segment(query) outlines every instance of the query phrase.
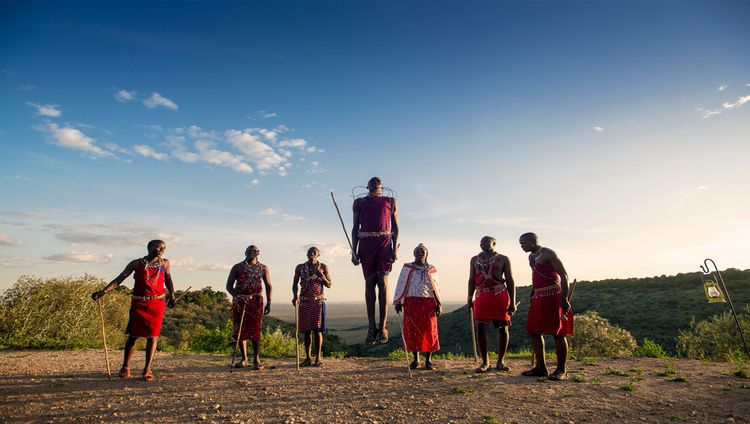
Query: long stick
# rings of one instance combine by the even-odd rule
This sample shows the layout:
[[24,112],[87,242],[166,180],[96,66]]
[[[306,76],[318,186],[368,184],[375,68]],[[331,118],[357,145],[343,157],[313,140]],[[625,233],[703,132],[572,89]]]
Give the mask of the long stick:
[[337,212],[339,218],[348,243],[350,247],[350,250],[353,255],[354,251],[353,246],[351,240],[347,231],[342,217],[333,192],[331,192],[331,197]]
[[296,364],[296,369],[298,370],[300,369],[300,365],[299,342],[299,300],[295,304],[295,330]]
[[472,340],[472,346],[473,350],[474,362],[478,362],[477,350],[477,346],[475,328],[475,322],[473,312],[473,307],[469,307],[468,309],[470,317],[470,325]]
[[175,299],[175,303],[179,301],[183,296],[189,292],[192,287],[193,286],[191,286],[187,288],[180,296]]
[[[405,353],[405,356],[407,365],[407,369],[409,374],[409,378],[411,379],[413,378],[411,368],[409,361],[409,352],[408,352],[406,343],[405,339],[403,322],[402,322],[400,313],[397,313],[398,318],[401,330],[401,336]],[[402,306],[402,312],[403,310],[403,304]]]
[[110,364],[108,354],[108,350],[106,340],[105,330],[105,326],[102,308],[100,297],[97,302],[101,323],[102,333],[102,337],[104,349],[106,364],[107,368],[108,378],[111,382],[112,381]]
[[234,367],[235,356],[240,342],[240,339],[242,335],[242,329],[244,320],[245,310],[247,303],[244,303],[239,327],[234,350],[230,366],[230,375],[233,371]]

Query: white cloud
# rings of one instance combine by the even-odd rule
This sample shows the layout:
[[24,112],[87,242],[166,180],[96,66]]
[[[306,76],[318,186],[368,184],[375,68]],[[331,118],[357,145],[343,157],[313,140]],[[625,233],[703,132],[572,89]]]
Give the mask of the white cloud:
[[3,233],[0,233],[0,246],[10,246],[14,247],[22,245],[23,243]]
[[723,84],[719,86],[717,90],[720,92],[721,92],[725,91],[728,87],[728,85],[724,84]]
[[187,256],[185,257],[179,257],[171,259],[170,262],[172,267],[180,270],[195,271],[228,271],[232,266],[228,264],[200,262],[196,260],[191,256]]
[[314,244],[316,243],[302,246],[303,252],[304,250],[305,254],[310,247],[317,247],[320,252],[322,261],[326,258],[347,257],[351,256],[350,250],[348,246],[341,243],[324,243]]
[[605,127],[595,126],[593,127],[593,131],[597,133],[601,133],[605,131]]
[[699,186],[689,190],[684,190],[679,193],[679,195],[683,198],[687,198],[698,194],[708,189],[710,187],[703,185]]
[[27,177],[22,175],[16,174],[14,177],[15,180],[20,181],[27,181],[30,179]]
[[166,160],[170,157],[166,154],[157,152],[149,146],[145,145],[139,145],[134,145],[133,148],[134,151],[139,154],[146,157],[151,157],[161,161]]
[[273,148],[259,140],[250,130],[241,131],[235,130],[229,130],[225,132],[227,138],[227,142],[242,152],[245,158],[251,161],[261,170],[269,170],[274,169],[278,170],[280,175],[286,175],[284,167],[289,161],[272,149]]
[[128,150],[114,143],[110,142],[104,144],[104,147],[109,150],[113,152],[127,154],[127,155],[131,155],[132,153]]
[[200,159],[210,164],[228,167],[240,173],[253,173],[253,168],[241,160],[243,159],[229,152],[212,149],[199,150],[199,155]]
[[16,257],[0,257],[0,267],[5,268],[26,268],[32,266],[43,264],[47,263],[47,262],[36,259]]
[[111,156],[112,154],[102,149],[96,145],[94,140],[84,134],[78,129],[70,127],[61,127],[53,123],[47,123],[46,127],[40,129],[51,134],[55,144],[63,147],[82,151],[95,156]]
[[258,131],[266,140],[271,141],[275,140],[278,134],[278,132],[272,130],[264,129],[259,129]]
[[307,141],[303,139],[292,139],[290,140],[284,140],[278,143],[279,147],[305,148]]
[[140,224],[128,223],[116,223],[112,224],[93,224],[82,226],[78,226],[62,224],[43,224],[44,229],[53,233],[56,238],[72,245],[90,244],[107,247],[140,246],[144,247],[149,240],[156,239],[164,239],[168,246],[172,244],[185,245],[187,243],[183,235],[177,232],[166,231]]
[[142,101],[144,105],[149,108],[164,107],[171,110],[177,110],[178,106],[171,100],[162,96],[159,93],[153,92],[149,98]]
[[723,108],[728,109],[738,108],[740,107],[749,101],[750,101],[750,95],[746,96],[739,97],[737,101],[733,103],[729,103],[727,102],[723,103]]
[[257,214],[264,216],[269,216],[276,215],[279,213],[278,210],[277,210],[273,208],[266,208],[262,210]]
[[261,117],[267,119],[273,118],[277,118],[280,116],[277,114],[278,113],[261,110],[257,112]]
[[305,219],[303,216],[287,214],[281,214],[281,218],[285,221],[290,222],[295,222],[304,221]]
[[253,179],[251,182],[252,185],[254,186],[258,186],[260,184],[260,180],[256,179]]
[[59,110],[58,106],[54,105],[41,105],[33,103],[28,103],[28,105],[35,107],[37,110],[37,115],[41,116],[52,117],[58,117],[61,115],[61,111]]
[[696,110],[701,113],[701,115],[702,119],[707,119],[722,113],[718,110],[712,110],[706,109],[701,107]]
[[125,103],[130,102],[134,100],[137,93],[134,91],[123,90],[125,89],[121,90],[120,90],[113,95],[114,99],[120,102]]
[[71,252],[69,253],[62,253],[44,257],[41,259],[58,262],[77,263],[87,263],[106,264],[111,262],[113,255],[109,253],[105,255],[87,252]]

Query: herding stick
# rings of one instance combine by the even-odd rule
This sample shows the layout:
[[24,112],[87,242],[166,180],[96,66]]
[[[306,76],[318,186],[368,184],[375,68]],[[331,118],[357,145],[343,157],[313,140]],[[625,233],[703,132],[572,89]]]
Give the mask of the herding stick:
[[101,302],[100,297],[97,302],[101,323],[102,333],[102,337],[104,349],[106,364],[107,368],[108,378],[110,381],[112,380],[111,375],[111,371],[109,359],[108,354],[108,350],[106,341],[105,328],[104,320]]
[[[407,365],[407,369],[409,374],[409,378],[411,379],[413,378],[411,368],[409,361],[409,353],[407,349],[404,332],[404,328],[400,313],[397,313],[398,318],[401,329],[401,336],[405,353],[405,356]],[[402,312],[403,310],[403,303],[402,305]]]
[[295,304],[295,336],[296,358],[296,369],[299,370],[300,368],[299,340],[299,299]]
[[348,233],[347,232],[345,225],[338,206],[333,192],[331,192],[331,197],[333,202],[339,218],[344,232],[349,245],[351,253],[354,254],[354,251],[352,243]]
[[241,334],[242,336],[241,330],[242,330],[245,312],[245,309],[248,303],[244,303],[242,312],[241,319],[238,331],[237,338],[232,358],[230,366],[230,375],[233,371],[234,367],[235,356],[240,342]]
[[475,323],[473,313],[473,306],[472,306],[468,308],[468,309],[470,317],[470,325],[472,340],[472,344],[474,360],[476,362],[478,361],[477,350],[477,346],[475,328]]

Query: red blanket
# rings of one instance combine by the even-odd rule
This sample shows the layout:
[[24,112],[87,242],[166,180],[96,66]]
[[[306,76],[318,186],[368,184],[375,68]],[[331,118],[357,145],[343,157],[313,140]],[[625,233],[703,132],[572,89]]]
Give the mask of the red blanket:
[[166,304],[165,299],[140,300],[132,299],[128,323],[126,333],[134,337],[159,337]]
[[245,305],[243,297],[239,296],[240,301],[233,302],[232,307],[233,335],[235,341],[237,340],[240,324],[242,320],[242,328],[239,340],[242,341],[244,340],[259,341],[261,336],[262,319],[264,302],[262,296],[256,295],[246,302],[244,319],[242,319],[242,312]]
[[440,349],[437,324],[437,317],[435,312],[436,302],[434,298],[428,298],[406,297],[403,303],[403,332],[407,350],[413,352],[433,352]]

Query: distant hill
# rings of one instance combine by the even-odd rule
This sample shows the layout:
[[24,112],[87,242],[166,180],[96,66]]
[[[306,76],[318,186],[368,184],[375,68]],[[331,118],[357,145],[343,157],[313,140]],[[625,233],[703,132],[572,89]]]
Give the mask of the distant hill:
[[[631,332],[640,344],[646,337],[658,343],[671,352],[675,351],[678,330],[689,328],[692,319],[700,321],[729,310],[728,304],[708,304],[703,292],[703,275],[699,272],[647,278],[613,279],[597,281],[579,281],[572,300],[574,314],[580,314],[587,311],[595,311],[613,323]],[[442,315],[438,321],[442,352],[472,354],[468,309],[464,306],[456,311]],[[510,350],[517,350],[530,347],[525,329],[529,301],[530,287],[517,288],[517,298],[521,301],[518,312],[514,315],[510,332]],[[737,310],[743,309],[750,301],[750,270],[727,269],[721,272]],[[371,350],[375,354],[383,354],[401,346],[401,338],[396,334],[388,344]],[[497,336],[490,337],[491,349],[497,349]]]

